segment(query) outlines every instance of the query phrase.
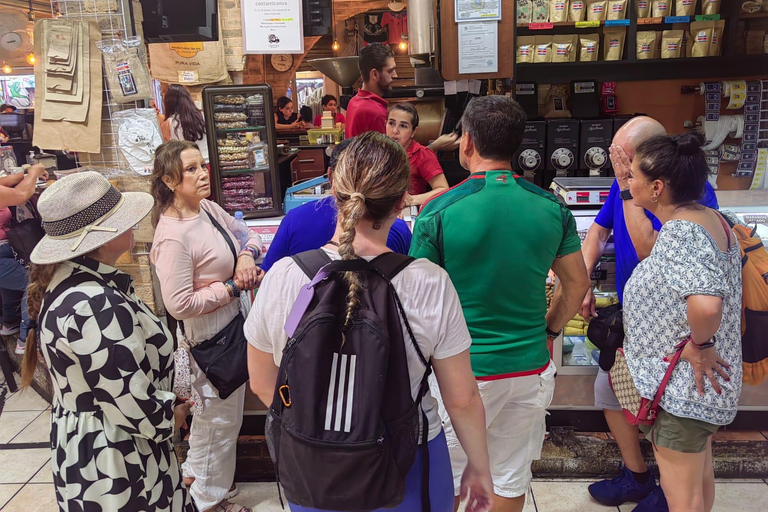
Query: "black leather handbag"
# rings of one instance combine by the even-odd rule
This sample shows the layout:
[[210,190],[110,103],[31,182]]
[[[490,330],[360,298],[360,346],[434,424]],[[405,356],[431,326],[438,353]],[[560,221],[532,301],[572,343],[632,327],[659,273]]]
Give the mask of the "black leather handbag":
[[11,228],[7,230],[7,237],[10,244],[15,253],[16,257],[22,264],[27,265],[31,262],[30,257],[32,252],[38,243],[45,235],[39,215],[31,199],[27,204],[33,215],[33,216],[20,222],[16,221],[17,216],[15,210],[13,213]]
[[[213,337],[198,344],[191,348],[191,353],[196,363],[216,389],[221,399],[227,398],[248,381],[247,354],[247,341],[244,334],[244,324],[245,320],[239,311],[232,321]],[[204,210],[213,224],[222,235],[232,252],[235,262],[233,274],[237,264],[237,252],[231,238],[221,225],[215,220],[211,214]],[[183,322],[179,322],[181,330],[186,337]]]

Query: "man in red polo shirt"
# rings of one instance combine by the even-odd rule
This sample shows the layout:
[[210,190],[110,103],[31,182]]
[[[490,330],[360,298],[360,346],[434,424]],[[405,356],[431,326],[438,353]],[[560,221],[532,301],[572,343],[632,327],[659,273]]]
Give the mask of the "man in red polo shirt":
[[394,55],[387,45],[379,43],[373,43],[364,48],[360,54],[358,64],[363,82],[362,88],[358,92],[356,96],[351,99],[347,108],[347,120],[345,133],[347,139],[368,131],[374,131],[384,134],[386,133],[387,110],[388,103],[382,96],[390,90],[393,79],[397,77]]

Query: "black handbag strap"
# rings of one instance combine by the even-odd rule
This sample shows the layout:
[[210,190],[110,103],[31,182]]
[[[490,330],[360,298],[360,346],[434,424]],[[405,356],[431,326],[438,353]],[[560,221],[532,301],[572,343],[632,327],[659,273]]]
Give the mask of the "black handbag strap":
[[235,271],[237,264],[238,253],[231,238],[225,229],[219,223],[208,211],[201,207],[201,208],[207,215],[215,227],[220,233],[229,247],[233,255],[234,260],[233,271],[233,276]]

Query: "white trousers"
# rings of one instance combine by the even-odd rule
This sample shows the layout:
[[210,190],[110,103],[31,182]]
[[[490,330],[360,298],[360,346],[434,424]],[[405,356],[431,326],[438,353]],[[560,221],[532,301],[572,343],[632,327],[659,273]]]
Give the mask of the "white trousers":
[[215,388],[190,356],[190,367],[192,375],[192,386],[197,392],[202,403],[193,419],[189,440],[189,449],[186,460],[182,467],[182,475],[196,479],[189,490],[197,507],[202,512],[212,508],[222,501],[230,489],[234,481],[237,442],[243,419],[243,411],[245,392],[245,384],[225,400],[220,399]]

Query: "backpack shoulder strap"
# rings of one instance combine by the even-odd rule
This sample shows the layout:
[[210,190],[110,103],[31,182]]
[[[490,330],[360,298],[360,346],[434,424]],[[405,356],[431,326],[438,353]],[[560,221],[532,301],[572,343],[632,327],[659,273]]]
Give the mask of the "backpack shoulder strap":
[[370,262],[386,279],[391,280],[416,259],[407,255],[391,252],[387,252],[378,256]]
[[292,256],[293,260],[311,280],[315,277],[319,270],[332,261],[325,251],[320,249],[306,251]]

